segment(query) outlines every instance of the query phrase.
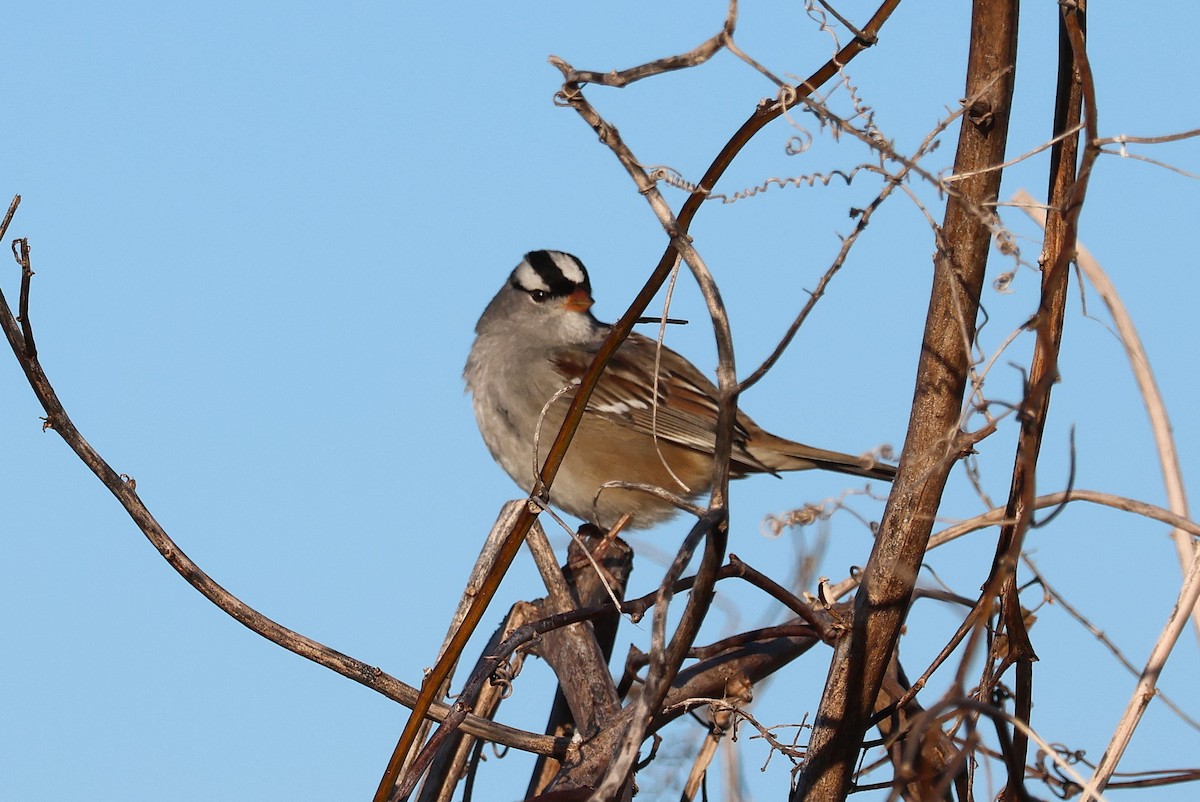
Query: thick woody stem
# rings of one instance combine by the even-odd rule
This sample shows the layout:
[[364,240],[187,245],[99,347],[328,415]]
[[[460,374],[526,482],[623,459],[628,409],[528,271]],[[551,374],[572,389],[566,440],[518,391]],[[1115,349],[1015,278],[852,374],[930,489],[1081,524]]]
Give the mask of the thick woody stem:
[[933,287],[918,366],[914,402],[900,467],[857,597],[851,633],[837,645],[810,744],[808,760],[792,798],[796,800],[843,800],[851,789],[857,758],[876,699],[900,633],[948,474],[958,455],[955,446],[960,410],[971,360],[970,352],[991,237],[986,217],[977,211],[996,201],[1002,171],[993,168],[1003,163],[1014,80],[1018,7],[1016,0],[975,0],[973,11],[965,97],[975,98],[963,119],[954,172],[982,171],[962,179],[958,195],[949,198],[934,265]]

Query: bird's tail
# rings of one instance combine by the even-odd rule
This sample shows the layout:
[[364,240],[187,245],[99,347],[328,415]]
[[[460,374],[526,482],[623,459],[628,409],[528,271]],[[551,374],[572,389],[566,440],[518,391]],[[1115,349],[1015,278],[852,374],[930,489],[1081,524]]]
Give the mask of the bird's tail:
[[745,450],[770,471],[791,471],[817,469],[888,481],[892,481],[896,474],[896,467],[882,462],[870,454],[858,456],[812,447],[760,431],[754,432]]

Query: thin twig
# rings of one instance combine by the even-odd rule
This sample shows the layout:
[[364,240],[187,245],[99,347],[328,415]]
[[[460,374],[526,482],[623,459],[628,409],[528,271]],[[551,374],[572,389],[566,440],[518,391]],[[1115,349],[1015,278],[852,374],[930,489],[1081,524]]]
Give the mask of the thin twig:
[[37,353],[29,311],[29,298],[32,278],[34,273],[31,267],[30,254],[30,247],[26,238],[19,238],[13,242],[13,249],[16,259],[22,270],[19,295],[18,316],[21,325],[26,356],[30,359],[36,359]]
[[17,193],[11,202],[0,224],[0,241],[2,241],[6,235],[10,224],[21,201],[21,196]]
[[1159,160],[1138,154],[1130,153],[1124,150],[1114,151],[1100,148],[1099,153],[1118,156],[1122,158],[1140,161],[1169,170],[1190,179],[1196,180],[1200,180],[1200,174],[1183,169],[1169,163]]
[[811,606],[805,603],[781,585],[755,569],[731,553],[729,557],[730,565],[740,571],[740,576],[766,592],[786,606],[813,628],[817,636],[827,641],[831,636],[828,619],[816,613]]
[[565,82],[576,84],[593,84],[621,88],[640,80],[669,72],[698,66],[706,62],[731,42],[737,19],[737,0],[730,0],[725,21],[722,30],[692,50],[684,53],[663,58],[624,70],[604,72],[563,69],[564,61],[555,56],[550,57],[550,63],[563,70]]
[[1163,144],[1193,138],[1200,136],[1200,129],[1191,129],[1191,130],[1159,136],[1150,137],[1127,135],[1122,134],[1114,137],[1095,139],[1094,144],[1098,147],[1111,144],[1125,145],[1129,143],[1142,144]]
[[817,0],[824,9],[833,16],[857,38],[874,45],[878,38],[868,34],[858,29],[835,9],[825,0]]
[[978,175],[993,170],[1000,170],[1020,163],[1039,153],[1051,148],[1057,144],[1080,132],[1084,127],[1083,123],[1077,123],[1049,140],[1022,154],[997,165],[976,170],[953,174],[945,176],[942,180],[948,183],[953,183],[974,175]]

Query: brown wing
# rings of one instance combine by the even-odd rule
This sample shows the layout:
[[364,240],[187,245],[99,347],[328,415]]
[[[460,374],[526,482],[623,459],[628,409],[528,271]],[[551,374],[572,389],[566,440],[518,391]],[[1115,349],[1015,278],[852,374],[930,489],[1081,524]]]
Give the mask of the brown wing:
[[[622,345],[605,369],[588,403],[589,413],[603,416],[623,426],[677,445],[707,454],[714,453],[717,414],[716,389],[712,382],[680,355],[655,341],[634,332]],[[586,351],[564,349],[553,361],[565,381],[580,380],[594,356],[594,349]],[[772,471],[745,449],[748,433],[740,417],[736,426],[733,456],[735,473]],[[656,352],[658,360],[658,382],[653,381]]]

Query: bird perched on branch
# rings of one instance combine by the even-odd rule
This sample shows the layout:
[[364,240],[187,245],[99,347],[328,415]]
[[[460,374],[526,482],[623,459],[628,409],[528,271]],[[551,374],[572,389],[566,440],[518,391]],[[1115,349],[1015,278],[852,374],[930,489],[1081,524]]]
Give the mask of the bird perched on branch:
[[[718,407],[716,386],[684,357],[651,339],[633,332],[621,345],[601,375],[550,491],[550,504],[607,530],[627,512],[631,517],[627,528],[647,528],[672,516],[678,508],[659,495],[621,485],[636,484],[654,487],[688,501],[710,491]],[[580,380],[611,328],[593,317],[591,283],[580,259],[560,251],[540,250],[528,252],[481,315],[464,373],[481,434],[493,457],[524,491],[530,492]],[[770,434],[738,410],[731,465],[732,477],[816,468],[891,481],[896,469],[869,456],[858,457],[805,445]]]

